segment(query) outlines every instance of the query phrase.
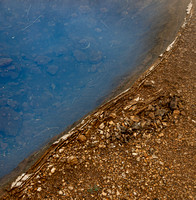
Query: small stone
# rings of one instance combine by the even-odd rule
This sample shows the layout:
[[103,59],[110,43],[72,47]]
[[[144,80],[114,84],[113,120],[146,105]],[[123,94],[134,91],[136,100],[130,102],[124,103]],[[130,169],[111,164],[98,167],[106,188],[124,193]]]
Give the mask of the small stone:
[[132,125],[132,129],[135,130],[139,130],[141,127],[140,123],[135,123]]
[[99,146],[97,147],[101,148],[105,148],[107,147],[103,144],[99,144]]
[[152,111],[151,113],[150,111],[149,116],[151,119],[155,119],[155,115]]
[[164,165],[164,162],[160,161],[159,163],[162,165]]
[[141,123],[140,123],[142,128],[144,128],[147,122],[145,121],[141,121]]
[[87,138],[83,135],[79,135],[78,138],[79,142],[85,142]]
[[132,153],[133,156],[137,156],[138,154],[139,153],[134,153],[136,152]]
[[105,127],[104,123],[101,123],[99,127],[101,129],[103,129]]
[[69,191],[70,190],[73,190],[74,188],[74,187],[70,185],[71,186],[68,186]]
[[170,102],[170,109],[173,110],[177,109],[178,102],[176,97],[173,97],[171,101]]
[[37,190],[39,192],[43,189],[40,187],[38,187]]
[[141,119],[137,116],[132,116],[130,117],[132,121],[137,122],[141,121],[139,120]]
[[55,75],[56,74],[58,70],[58,66],[54,65],[49,65],[47,68],[47,72],[52,75]]
[[50,57],[46,56],[39,56],[35,58],[35,61],[40,65],[45,65],[49,63],[52,59]]
[[163,126],[167,126],[167,123],[166,122],[162,122]]
[[56,170],[56,168],[54,166],[51,170],[52,175]]
[[78,159],[74,156],[70,156],[67,160],[68,164],[72,165],[76,165],[78,163]]
[[160,132],[159,137],[163,137],[164,135],[165,134],[161,133]]
[[110,121],[109,124],[111,125],[115,125],[113,121]]
[[164,109],[158,109],[157,111],[156,109],[155,115],[158,116],[162,117],[168,112]]
[[60,191],[58,191],[59,195],[63,195],[63,193],[60,189]]
[[144,87],[154,87],[154,85],[153,81],[147,81],[144,83]]
[[87,60],[87,58],[86,54],[79,50],[76,50],[73,52],[74,56],[78,62],[83,62]]
[[153,159],[157,159],[158,158],[154,153],[152,156]]
[[114,119],[116,118],[116,114],[115,113],[111,113],[109,116]]
[[161,140],[159,139],[154,140],[159,144],[161,143]]
[[178,117],[176,116],[180,115],[180,111],[178,110],[174,110],[173,113],[174,117]]
[[62,149],[59,149],[59,153],[62,153],[64,150],[64,148],[60,148]]
[[140,161],[140,157],[138,157],[135,159],[139,162]]
[[110,195],[112,193],[111,189],[107,189],[107,191]]
[[106,136],[107,139],[111,136],[110,133],[109,134],[107,131]]

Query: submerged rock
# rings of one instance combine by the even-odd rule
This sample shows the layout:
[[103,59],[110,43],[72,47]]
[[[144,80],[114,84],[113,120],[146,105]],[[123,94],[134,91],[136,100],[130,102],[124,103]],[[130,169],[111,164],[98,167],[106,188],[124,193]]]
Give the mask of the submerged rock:
[[79,50],[75,50],[73,53],[75,58],[78,62],[83,62],[87,60],[87,58],[86,54]]
[[22,119],[20,114],[12,109],[8,107],[4,107],[0,108],[0,132],[4,132],[5,134],[6,135],[15,136],[18,132],[20,128],[22,123]]
[[45,65],[49,63],[52,59],[50,57],[46,56],[37,56],[35,60],[39,65]]
[[47,72],[52,75],[55,75],[56,74],[58,70],[58,66],[54,65],[49,65],[47,68]]
[[0,67],[2,67],[10,65],[13,61],[11,58],[0,58]]

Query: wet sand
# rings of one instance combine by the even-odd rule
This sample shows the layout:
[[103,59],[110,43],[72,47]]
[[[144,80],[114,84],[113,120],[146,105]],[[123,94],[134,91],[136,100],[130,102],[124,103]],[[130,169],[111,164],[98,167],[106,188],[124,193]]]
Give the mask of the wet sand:
[[[153,90],[156,88],[157,91],[153,91],[154,96],[156,97],[158,89],[158,88],[163,87],[164,84],[161,86],[161,80],[160,83],[156,80],[154,85],[153,87],[153,83],[150,81],[155,79],[152,77],[155,72],[149,73],[149,69],[147,72],[143,74],[137,82],[132,86],[131,90],[128,91],[124,93],[118,97],[113,99],[99,108],[89,116],[88,117],[84,119],[83,124],[79,124],[73,131],[74,134],[72,136],[69,140],[74,139],[79,135],[84,132],[85,132],[84,134],[88,141],[93,135],[91,137],[91,134],[95,134],[96,133],[95,129],[100,129],[101,121],[104,121],[104,127],[106,123],[107,125],[107,121],[105,118],[104,113],[111,113],[111,110],[118,111],[117,113],[120,112],[119,116],[123,115],[122,114],[122,108],[129,102],[125,100],[127,99],[126,98],[134,100],[134,94],[136,97],[138,94],[145,95],[141,92],[146,92],[146,88],[154,88]],[[40,166],[44,166],[44,163],[53,155],[55,151],[59,151],[60,148],[65,145],[66,147],[66,141],[62,141],[57,144],[51,146],[47,152],[44,155],[41,160],[40,160],[31,168],[30,169],[28,173],[38,173]],[[95,123],[94,128],[97,128],[89,131],[87,129],[87,125],[92,122],[95,118],[99,119],[99,124]],[[156,73],[155,75],[161,79],[162,81],[162,71]],[[156,69],[156,70],[160,68],[161,65],[165,65],[164,61],[166,60],[168,62],[165,58],[163,60],[162,58],[162,62]],[[19,192],[15,188],[10,194],[13,192],[13,194]],[[169,53],[164,56],[166,56],[171,57],[173,53]],[[74,154],[74,150],[69,150],[69,154],[70,153]],[[172,88],[173,87],[169,88],[166,87],[167,91],[169,92]],[[68,168],[70,167],[76,169],[74,168],[76,167],[71,164]],[[34,187],[33,185],[34,190],[38,189],[39,187],[38,186]],[[171,96],[167,97],[171,100],[173,96],[169,97]],[[127,88],[129,84],[133,84],[129,82],[127,86],[126,85]],[[121,87],[120,90],[121,90],[125,87]],[[115,116],[110,116],[111,119]],[[53,162],[56,158],[50,162],[54,163]],[[77,140],[72,141],[73,142],[75,141],[77,144]],[[156,61],[159,63],[160,61],[161,60]],[[138,98],[137,96],[135,99],[137,100]],[[53,181],[55,180],[55,174]],[[25,188],[21,188],[23,192],[23,190]],[[93,192],[96,189],[92,189]],[[86,131],[88,133],[86,136]],[[178,47],[179,49],[179,45],[177,45]],[[119,122],[115,122],[115,124],[117,123]],[[120,141],[123,142],[124,144],[124,141]],[[90,199],[91,197],[87,198]],[[144,89],[144,91],[141,90]],[[172,95],[175,96],[175,94]],[[114,118],[113,121],[115,121]],[[87,122],[87,124],[84,123]],[[89,149],[89,147],[86,148]],[[79,165],[79,163],[76,164]],[[151,69],[150,72],[152,71]],[[163,79],[165,82],[164,78]],[[153,99],[153,94],[152,97]],[[98,113],[97,115],[95,114]],[[137,142],[137,137],[136,140]],[[103,146],[104,148],[104,143]],[[77,168],[76,171],[78,170]],[[36,194],[39,196],[37,193]]]

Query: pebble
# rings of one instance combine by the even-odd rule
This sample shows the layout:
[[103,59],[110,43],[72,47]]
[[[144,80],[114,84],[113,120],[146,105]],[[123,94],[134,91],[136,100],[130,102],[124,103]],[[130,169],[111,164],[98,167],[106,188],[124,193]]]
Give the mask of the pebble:
[[56,170],[56,168],[54,166],[51,170],[52,175]]
[[151,119],[155,119],[155,115],[152,111],[151,113],[150,111],[149,116]]
[[88,139],[83,135],[79,135],[78,137],[78,141],[80,142],[84,142]]
[[116,113],[112,113],[109,115],[110,117],[115,119],[116,117]]
[[70,185],[71,186],[68,186],[69,191],[70,190],[73,190],[74,188],[74,187]]
[[180,111],[179,110],[175,110],[174,109],[173,114],[175,118],[179,115],[180,115]]
[[39,192],[43,189],[40,187],[38,187],[37,190]]
[[103,144],[99,144],[99,146],[97,147],[101,148],[105,148],[107,147]]
[[154,153],[152,156],[153,159],[157,159],[158,158]]
[[159,137],[163,137],[164,135],[165,134],[161,133],[160,132]]
[[60,191],[58,191],[59,195],[63,195],[63,193],[60,189]]
[[177,109],[178,102],[176,97],[173,97],[171,101],[170,102],[170,109],[173,110]]
[[131,116],[130,119],[135,122],[139,122],[140,120],[141,119],[137,116]]
[[103,129],[105,127],[104,123],[101,123],[99,127],[101,129]]
[[64,148],[60,148],[62,149],[59,149],[59,153],[62,153],[64,150]]
[[75,165],[78,163],[78,159],[74,156],[70,156],[70,158],[69,156],[67,160],[68,164]]

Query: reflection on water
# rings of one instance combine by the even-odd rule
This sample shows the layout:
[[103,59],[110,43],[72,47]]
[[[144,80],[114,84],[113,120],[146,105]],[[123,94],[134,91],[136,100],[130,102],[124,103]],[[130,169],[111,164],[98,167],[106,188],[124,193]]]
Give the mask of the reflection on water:
[[30,0],[0,0],[0,175],[1,177],[12,170],[21,161],[32,152],[48,141],[52,137],[65,129],[65,127],[79,119],[98,105],[97,101],[111,90],[113,86],[112,81],[115,77],[123,75],[133,67],[139,56],[145,49],[150,47],[143,43],[145,36],[152,32],[153,22],[161,14],[162,10],[166,9],[159,1],[145,0],[133,1],[135,0],[107,0],[103,1],[99,0],[94,1],[86,0],[55,0],[57,1],[43,0],[38,1]]

